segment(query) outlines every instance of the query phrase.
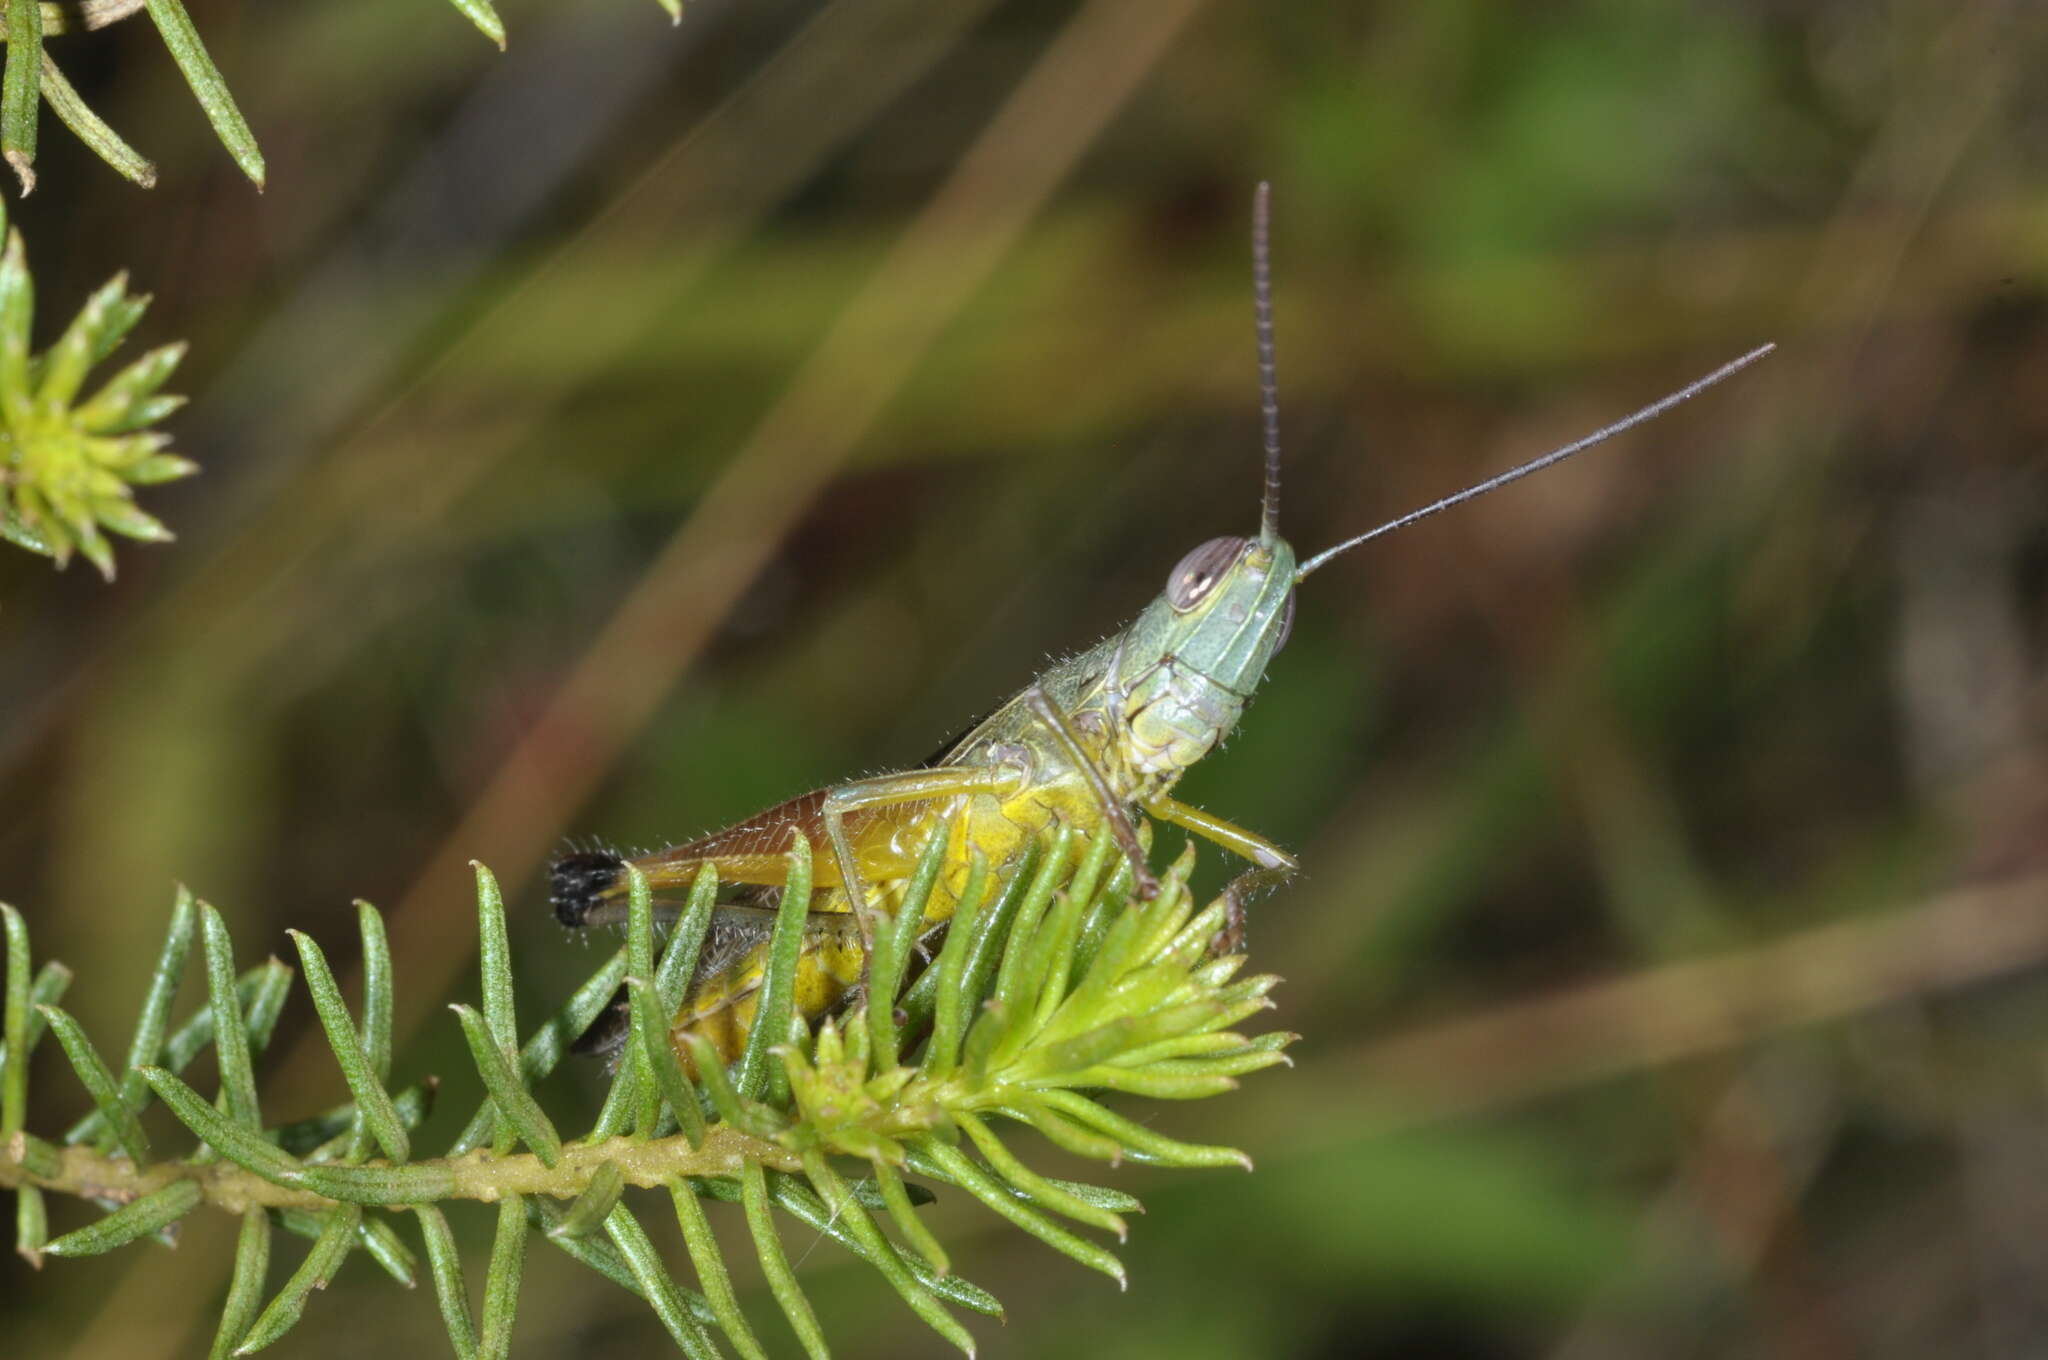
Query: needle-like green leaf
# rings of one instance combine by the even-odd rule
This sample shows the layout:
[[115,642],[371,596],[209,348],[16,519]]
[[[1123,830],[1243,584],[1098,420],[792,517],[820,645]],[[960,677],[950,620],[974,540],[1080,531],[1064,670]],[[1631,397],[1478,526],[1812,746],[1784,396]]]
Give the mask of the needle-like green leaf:
[[[1113,1233],[1121,1240],[1127,1239],[1128,1227],[1119,1215],[1102,1209],[1031,1170],[1015,1157],[978,1116],[969,1111],[956,1111],[953,1118],[980,1151],[989,1168],[1012,1188],[1039,1205],[1085,1224]],[[934,1156],[943,1163],[945,1159],[935,1149]]]
[[1120,1261],[1112,1253],[1064,1229],[1005,1191],[1001,1184],[975,1164],[957,1148],[934,1140],[923,1149],[948,1180],[974,1195],[994,1211],[1072,1259],[1110,1276],[1123,1288],[1128,1282]]
[[308,1298],[315,1289],[324,1289],[340,1267],[354,1243],[362,1210],[355,1205],[343,1205],[327,1212],[327,1224],[295,1272],[257,1318],[234,1351],[237,1356],[258,1352],[282,1338],[301,1318]]
[[523,1269],[528,1226],[523,1196],[511,1194],[499,1201],[497,1226],[485,1281],[482,1333],[477,1349],[479,1357],[502,1360],[509,1352]]
[[673,1280],[644,1229],[625,1204],[616,1205],[606,1223],[607,1232],[628,1263],[641,1290],[676,1343],[691,1360],[717,1360],[718,1350],[701,1323],[684,1301],[684,1290]]
[[209,1354],[209,1360],[224,1360],[233,1354],[249,1331],[261,1303],[270,1259],[271,1227],[268,1216],[261,1208],[244,1210],[238,1235],[237,1249],[227,1297]]
[[41,1188],[32,1184],[24,1184],[16,1188],[16,1252],[34,1267],[40,1268],[43,1251],[48,1239],[47,1207]]
[[[300,953],[302,970],[330,1048],[335,1054],[364,1126],[391,1161],[401,1164],[410,1158],[410,1142],[403,1124],[368,1055],[324,954],[310,936],[298,931],[288,931]],[[359,1157],[367,1148],[351,1148],[352,1155]]]
[[204,1195],[197,1182],[190,1179],[179,1179],[135,1200],[95,1222],[51,1241],[42,1248],[46,1254],[61,1257],[80,1257],[104,1253],[166,1227],[200,1204]]
[[766,1355],[740,1310],[718,1243],[695,1189],[687,1178],[678,1178],[668,1184],[685,1244],[707,1302],[730,1343],[746,1360],[766,1360]]
[[898,1066],[899,1034],[896,1019],[896,1000],[902,988],[902,979],[917,937],[922,931],[930,900],[951,839],[951,822],[941,821],[933,828],[895,914],[877,920],[876,950],[869,967],[867,1019],[868,1041],[875,1069],[885,1071]]
[[477,1070],[500,1111],[545,1166],[553,1167],[559,1159],[561,1147],[559,1134],[516,1072],[513,1059],[495,1043],[483,1017],[472,1008],[458,1004],[451,1007],[460,1021]]
[[506,47],[506,31],[502,21],[488,0],[450,0],[454,7],[502,50]]
[[[626,953],[622,946],[605,965],[573,993],[557,1013],[535,1030],[521,1051],[518,1071],[528,1085],[550,1074],[576,1038],[584,1032],[608,1004],[620,985],[626,970]],[[494,1104],[487,1097],[451,1148],[451,1155],[461,1155],[492,1140],[498,1115]]]
[[266,1180],[295,1189],[302,1186],[306,1166],[265,1139],[261,1132],[234,1122],[176,1076],[160,1068],[144,1068],[144,1076],[157,1095],[194,1134],[219,1153]]
[[772,1293],[811,1360],[827,1360],[829,1352],[814,1312],[790,1266],[773,1223],[765,1176],[759,1163],[749,1160],[742,1164],[741,1179],[745,1213],[763,1270]]
[[48,1021],[77,1074],[100,1111],[108,1120],[123,1151],[139,1166],[149,1162],[150,1152],[146,1137],[133,1111],[123,1103],[119,1089],[110,1072],[82,1028],[69,1014],[55,1006],[43,1006],[38,1008]]
[[42,93],[45,100],[65,125],[116,172],[144,189],[154,187],[157,176],[156,167],[131,147],[87,105],[45,50],[41,60]]
[[249,179],[261,189],[265,180],[265,163],[256,140],[179,0],[147,0],[147,10],[220,140]]
[[846,1225],[848,1231],[866,1247],[867,1259],[876,1267],[915,1313],[943,1338],[969,1356],[976,1353],[972,1337],[915,1275],[821,1154],[813,1149],[804,1158],[805,1173],[831,1209],[833,1217]]
[[232,945],[223,917],[210,904],[199,903],[202,942],[206,963],[210,1007],[214,1015],[214,1046],[218,1057],[227,1117],[240,1128],[252,1130],[262,1127],[253,1072],[250,1037],[245,1031],[237,994]]
[[874,1162],[875,1177],[892,1220],[904,1237],[925,1259],[941,1276],[950,1273],[950,1258],[912,1204],[904,1181],[896,1169],[887,1162],[879,1159]]
[[30,1045],[31,989],[31,959],[27,923],[13,907],[0,901],[0,937],[4,937],[6,952],[4,1002],[0,1002],[0,1036],[5,1036],[6,1066],[0,1073],[0,1145],[22,1130],[26,1115],[28,1071],[32,1054]]
[[8,35],[4,73],[0,77],[0,149],[18,177],[24,195],[32,191],[36,182],[33,167],[36,151],[42,56],[42,20],[38,0],[5,0]]
[[477,1344],[458,1252],[452,1232],[442,1211],[436,1205],[422,1204],[414,1210],[420,1224],[440,1313],[458,1360],[475,1360]]
[[550,1237],[586,1237],[602,1230],[612,1210],[620,1200],[624,1187],[623,1173],[615,1162],[606,1162],[599,1168],[581,1194],[572,1202],[559,1221],[546,1229]]
[[795,975],[801,954],[811,897],[812,854],[808,839],[797,833],[789,857],[789,867],[773,933],[755,1021],[734,1074],[734,1086],[742,1099],[757,1099],[767,1091],[772,1049],[786,1040],[792,1016]]

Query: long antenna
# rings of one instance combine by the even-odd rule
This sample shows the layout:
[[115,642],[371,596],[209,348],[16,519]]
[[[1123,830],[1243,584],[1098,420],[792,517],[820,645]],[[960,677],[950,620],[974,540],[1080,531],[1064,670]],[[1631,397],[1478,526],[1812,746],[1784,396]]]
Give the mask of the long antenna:
[[1271,291],[1269,241],[1270,183],[1261,181],[1255,191],[1252,239],[1256,339],[1259,365],[1264,441],[1264,485],[1261,509],[1260,543],[1270,545],[1278,539],[1278,503],[1280,484],[1280,439]]
[[1576,441],[1316,554],[1297,570],[1295,580],[1301,580],[1338,555],[1378,537],[1413,524],[1459,504],[1485,494],[1555,464],[1656,417],[1763,358],[1775,349],[1775,343],[1767,343],[1725,364],[1701,378],[1618,421]]

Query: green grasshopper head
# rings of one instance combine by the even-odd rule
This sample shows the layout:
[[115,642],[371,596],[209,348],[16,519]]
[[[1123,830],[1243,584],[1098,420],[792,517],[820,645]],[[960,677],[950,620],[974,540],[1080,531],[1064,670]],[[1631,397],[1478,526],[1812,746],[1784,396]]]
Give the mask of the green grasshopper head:
[[1258,535],[1219,537],[1199,545],[1175,566],[1164,590],[1120,639],[1117,692],[1124,696],[1122,719],[1133,738],[1133,763],[1156,774],[1187,767],[1227,734],[1291,631],[1298,583],[1343,552],[1555,464],[1656,416],[1768,354],[1775,347],[1767,343],[1632,414],[1591,434],[1297,562],[1293,548],[1277,533],[1280,454],[1269,260],[1269,185],[1260,184],[1255,199],[1253,229],[1254,297],[1264,432],[1264,486]]
[[1146,611],[1132,632],[1144,638],[1146,653],[1171,657],[1201,677],[1241,697],[1248,697],[1261,680],[1271,659],[1285,643],[1293,622],[1296,563],[1292,547],[1276,535],[1269,539],[1228,536],[1211,539],[1188,553],[1174,568],[1163,592]]

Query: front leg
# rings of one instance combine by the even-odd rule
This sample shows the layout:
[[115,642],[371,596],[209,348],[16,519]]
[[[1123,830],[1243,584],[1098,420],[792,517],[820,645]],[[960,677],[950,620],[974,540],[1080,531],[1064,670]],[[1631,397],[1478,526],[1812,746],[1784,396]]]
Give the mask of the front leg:
[[1245,906],[1250,894],[1288,879],[1299,867],[1294,857],[1255,833],[1163,794],[1143,804],[1151,816],[1215,843],[1258,866],[1233,878],[1223,890],[1227,916],[1226,928],[1213,947],[1217,955],[1233,953],[1242,945],[1245,931]]
[[1143,803],[1146,812],[1156,819],[1178,827],[1212,842],[1265,870],[1274,870],[1285,876],[1298,870],[1299,864],[1292,855],[1253,832],[1164,794],[1159,794]]
[[1123,801],[1118,798],[1097,762],[1086,751],[1065,714],[1040,684],[1034,682],[1024,693],[1027,706],[1054,736],[1068,762],[1076,768],[1090,786],[1109,832],[1132,867],[1134,892],[1142,901],[1157,898],[1160,884],[1149,868],[1149,863]]

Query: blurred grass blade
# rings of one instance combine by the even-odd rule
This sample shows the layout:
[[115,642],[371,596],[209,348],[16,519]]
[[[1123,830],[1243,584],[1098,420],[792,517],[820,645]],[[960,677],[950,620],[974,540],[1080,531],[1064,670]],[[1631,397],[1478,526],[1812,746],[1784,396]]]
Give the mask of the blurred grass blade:
[[[350,1100],[292,1124],[283,1124],[269,1132],[278,1145],[295,1157],[304,1157],[309,1161],[330,1161],[343,1153],[336,1143],[351,1136],[356,1120],[356,1102]],[[404,1091],[391,1093],[391,1106],[407,1133],[414,1133],[434,1110],[434,1094],[440,1090],[440,1080],[429,1077],[424,1081],[416,1081]]]
[[358,1223],[357,1242],[388,1275],[403,1287],[409,1289],[414,1288],[417,1257],[400,1236],[388,1216],[366,1216]]
[[289,994],[294,971],[273,956],[257,969],[256,983],[247,1006],[242,1031],[250,1055],[260,1054],[266,1049]]
[[612,1080],[603,1105],[595,1122],[583,1141],[588,1144],[595,1144],[613,1137],[624,1136],[634,1125],[639,1116],[641,1103],[641,1078],[647,1074],[636,1044],[629,1044],[622,1052],[612,1074]]

